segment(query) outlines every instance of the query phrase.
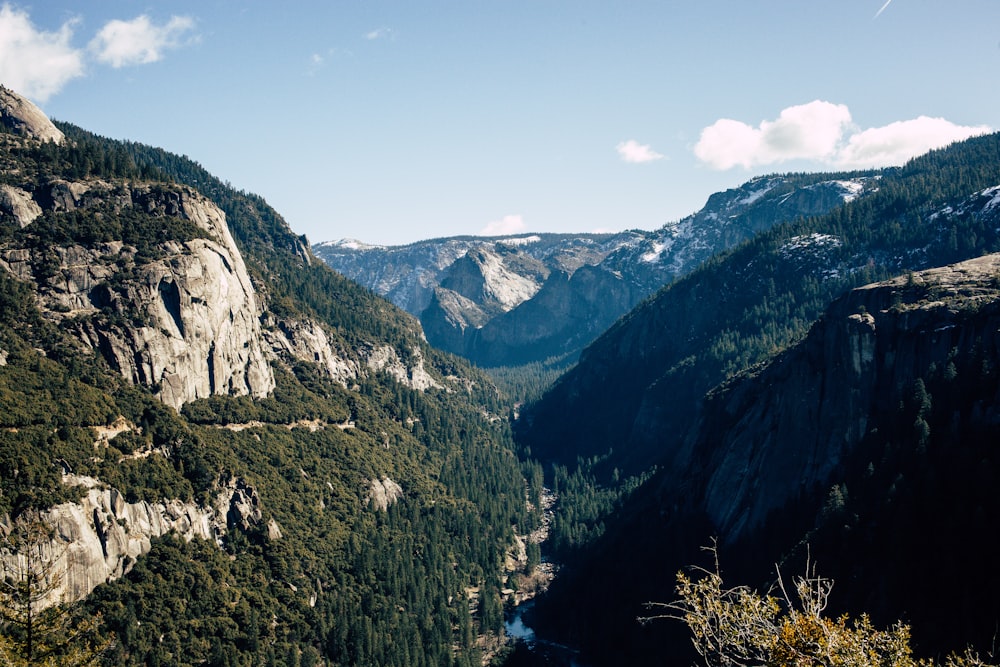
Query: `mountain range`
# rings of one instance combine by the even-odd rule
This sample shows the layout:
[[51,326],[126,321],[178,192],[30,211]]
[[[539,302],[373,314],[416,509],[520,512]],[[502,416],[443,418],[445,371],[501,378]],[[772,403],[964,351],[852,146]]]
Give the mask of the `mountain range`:
[[701,211],[654,231],[632,230],[614,234],[529,234],[501,237],[456,237],[428,240],[404,246],[372,246],[352,239],[314,244],[313,252],[339,272],[378,293],[419,318],[431,345],[459,354],[483,367],[514,366],[556,358],[574,362],[582,349],[626,312],[664,285],[690,271],[715,254],[781,222],[822,213],[876,190],[877,178],[872,172],[843,174],[792,174],[761,177],[711,197]]

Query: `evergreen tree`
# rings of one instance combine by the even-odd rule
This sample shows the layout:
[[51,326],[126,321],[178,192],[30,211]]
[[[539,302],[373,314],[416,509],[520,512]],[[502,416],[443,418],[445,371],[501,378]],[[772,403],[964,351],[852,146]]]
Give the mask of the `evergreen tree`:
[[2,578],[0,582],[0,656],[7,665],[81,666],[93,664],[111,644],[111,639],[102,639],[98,634],[99,618],[84,618],[78,607],[65,605],[52,599],[62,584],[58,568],[59,555],[52,550],[54,531],[36,512],[29,512],[19,517],[10,533],[4,537],[0,559]]

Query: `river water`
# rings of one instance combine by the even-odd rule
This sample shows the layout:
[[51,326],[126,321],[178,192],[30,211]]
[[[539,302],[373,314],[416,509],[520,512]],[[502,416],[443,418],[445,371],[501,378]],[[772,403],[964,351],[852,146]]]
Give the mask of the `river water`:
[[524,615],[533,607],[535,601],[528,601],[514,608],[505,621],[505,627],[507,634],[516,640],[516,648],[510,659],[505,663],[505,667],[588,667],[578,660],[578,652],[570,647],[538,637],[535,631],[525,621]]

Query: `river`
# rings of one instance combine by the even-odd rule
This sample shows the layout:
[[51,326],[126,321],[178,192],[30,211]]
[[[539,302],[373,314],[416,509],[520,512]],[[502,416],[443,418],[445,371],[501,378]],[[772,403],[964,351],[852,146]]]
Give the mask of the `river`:
[[587,665],[579,660],[578,651],[569,647],[537,636],[536,631],[526,623],[524,616],[534,605],[534,601],[530,600],[519,605],[511,611],[505,621],[505,629],[508,635],[515,639],[515,649],[509,659],[504,663],[504,667],[587,667]]

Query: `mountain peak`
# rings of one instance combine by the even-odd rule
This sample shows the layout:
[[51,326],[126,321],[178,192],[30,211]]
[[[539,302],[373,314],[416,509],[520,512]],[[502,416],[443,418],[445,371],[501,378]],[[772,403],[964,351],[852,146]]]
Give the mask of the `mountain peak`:
[[24,136],[44,141],[52,141],[58,144],[64,140],[64,135],[34,103],[7,88],[0,86],[0,125]]

